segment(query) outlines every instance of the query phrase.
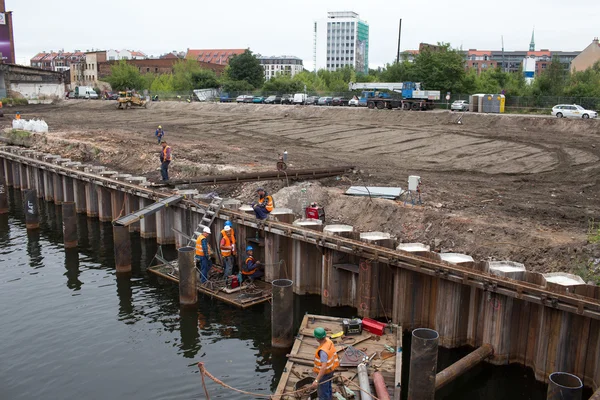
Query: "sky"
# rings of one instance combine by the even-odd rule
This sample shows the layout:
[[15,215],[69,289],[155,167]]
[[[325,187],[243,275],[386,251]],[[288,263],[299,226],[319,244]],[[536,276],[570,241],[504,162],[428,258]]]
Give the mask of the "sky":
[[[253,1],[241,0],[171,0],[167,1],[149,0],[6,0],[6,9],[12,11],[17,63],[29,65],[29,59],[40,51],[108,49],[140,50],[149,55],[157,56],[174,50],[185,51],[189,48],[203,49],[248,48],[265,56],[293,55],[303,59],[305,68],[313,69],[313,22],[325,23],[328,11],[355,11],[369,24],[369,61],[372,68],[385,65],[396,58],[399,19],[402,18],[401,50],[417,49],[421,42],[429,43],[446,42],[457,48],[488,50],[501,49],[503,35],[505,50],[527,50],[535,26],[536,49],[580,51],[590,44],[594,37],[600,36],[600,0],[482,0],[470,2],[439,0],[414,1],[352,0]],[[325,60],[325,39],[322,23],[318,31],[317,66],[322,67]]]

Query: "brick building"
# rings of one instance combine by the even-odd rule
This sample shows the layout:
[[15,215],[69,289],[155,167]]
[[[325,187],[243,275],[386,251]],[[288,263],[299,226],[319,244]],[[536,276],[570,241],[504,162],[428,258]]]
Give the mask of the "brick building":
[[186,59],[193,59],[201,62],[222,65],[227,65],[232,57],[235,55],[239,55],[244,53],[246,49],[188,49],[186,55]]
[[[141,73],[165,74],[173,72],[173,66],[181,59],[177,58],[163,58],[159,59],[126,60],[126,62],[131,65],[136,66]],[[106,76],[110,75],[111,67],[119,61],[106,61],[98,63],[98,76],[100,80]],[[217,76],[220,76],[226,66],[224,65],[202,62],[197,62],[202,68],[211,70],[215,72]]]
[[598,38],[596,37],[588,47],[587,47],[572,61],[571,66],[572,71],[583,71],[593,66],[596,62],[600,61],[600,43]]

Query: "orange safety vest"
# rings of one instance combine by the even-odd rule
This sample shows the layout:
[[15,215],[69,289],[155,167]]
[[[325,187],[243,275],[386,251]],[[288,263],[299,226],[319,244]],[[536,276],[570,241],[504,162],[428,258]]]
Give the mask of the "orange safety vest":
[[[202,245],[202,241],[206,240],[207,238],[201,235],[197,240],[196,243],[196,256],[205,256]],[[207,243],[207,246],[209,253],[212,253],[212,251],[209,243]]]
[[[224,258],[225,257],[231,256],[232,253],[231,246],[235,244],[236,243],[235,239],[235,235],[233,229],[230,230],[231,238],[229,236],[225,230],[224,229],[221,231],[222,239],[221,243],[225,242],[223,246],[223,244],[221,244],[221,254]],[[229,249],[226,248],[229,247]]]
[[168,145],[163,148],[163,160],[166,161],[171,161],[172,159],[172,151],[169,155],[169,157],[167,160],[167,149],[170,149],[170,145],[169,147]]
[[267,201],[266,206],[265,208],[267,212],[271,213],[274,207],[273,204],[273,200],[271,196],[269,194],[262,199],[259,198],[258,203],[261,204],[266,200]]
[[319,352],[322,350],[326,352],[328,357],[325,374],[333,373],[332,372],[339,367],[339,361],[337,353],[334,345],[332,341],[327,337],[325,341],[316,351],[314,361],[314,366],[313,371],[318,374],[320,372],[322,364],[320,360]]
[[15,118],[17,119],[15,120],[20,120],[21,119],[21,115],[20,114],[16,114]]
[[[257,268],[254,268],[254,269],[250,271],[246,271],[247,266],[246,268],[242,268],[242,274],[245,275],[252,275],[255,271],[256,273]],[[245,260],[245,264],[246,266],[248,265],[248,261],[253,260],[255,259],[251,256],[250,256]]]

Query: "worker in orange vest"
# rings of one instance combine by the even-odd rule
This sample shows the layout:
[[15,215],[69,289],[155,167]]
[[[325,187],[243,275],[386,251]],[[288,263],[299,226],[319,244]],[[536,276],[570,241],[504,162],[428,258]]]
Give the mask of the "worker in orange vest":
[[162,180],[165,181],[169,180],[168,169],[169,165],[172,160],[172,152],[171,147],[167,145],[167,142],[163,140],[162,142],[161,140],[162,150],[160,154]]
[[324,400],[330,400],[333,398],[332,387],[333,372],[339,367],[339,361],[335,347],[332,341],[328,338],[327,338],[325,329],[321,327],[314,328],[313,334],[319,344],[314,357],[314,366],[313,371],[318,375],[311,386],[312,389],[317,388],[318,398]]
[[205,283],[208,279],[209,272],[212,265],[211,256],[213,253],[210,245],[208,242],[208,236],[212,233],[208,227],[204,227],[201,235],[199,235],[196,241],[196,253],[195,257],[197,266],[201,273],[201,283]]
[[242,268],[242,273],[244,280],[251,280],[258,279],[264,276],[264,266],[261,262],[254,259],[253,254],[253,247],[249,245],[246,249],[247,257],[244,264]]
[[234,256],[236,251],[235,248],[236,241],[234,231],[232,228],[232,223],[226,220],[224,228],[221,232],[220,250],[224,265],[224,278],[226,278],[232,274],[233,270]]
[[259,196],[258,202],[253,203],[253,207],[255,214],[258,219],[263,220],[267,219],[267,218],[274,208],[274,202],[272,197],[262,188],[258,188],[257,192]]
[[20,120],[21,119],[21,115],[20,112],[17,112],[15,116],[16,121],[17,120]]

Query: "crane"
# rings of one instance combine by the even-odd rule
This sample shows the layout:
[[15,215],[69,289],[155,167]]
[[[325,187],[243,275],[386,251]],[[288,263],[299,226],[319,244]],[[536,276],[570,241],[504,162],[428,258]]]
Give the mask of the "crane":
[[[360,102],[367,105],[370,108],[386,109],[400,108],[404,110],[428,110],[434,107],[433,102],[440,99],[440,91],[431,91],[421,90],[421,83],[411,82],[399,82],[395,83],[385,82],[369,82],[359,83],[349,82],[349,90],[363,90]],[[402,99],[395,99],[387,93],[378,91],[385,90],[402,94]]]

